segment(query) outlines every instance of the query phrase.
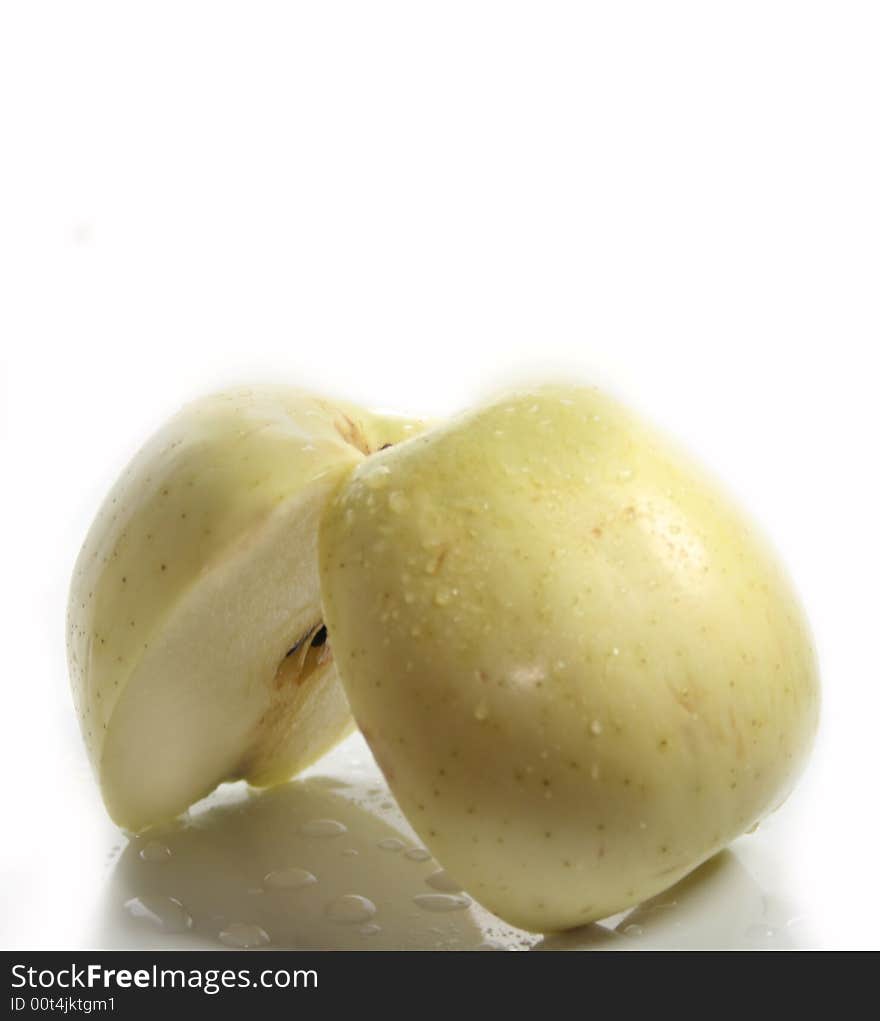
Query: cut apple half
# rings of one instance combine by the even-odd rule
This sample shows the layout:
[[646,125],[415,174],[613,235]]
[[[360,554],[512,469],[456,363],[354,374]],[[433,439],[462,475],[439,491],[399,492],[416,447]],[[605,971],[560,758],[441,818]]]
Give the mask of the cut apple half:
[[219,394],[193,403],[172,420],[139,453],[105,501],[78,559],[71,590],[68,635],[70,672],[81,725],[109,813],[117,823],[135,831],[177,815],[226,780],[243,779],[259,786],[281,781],[302,770],[348,733],[353,724],[323,623],[317,565],[317,531],[324,506],[354,467],[374,452],[420,431],[420,422],[369,413],[285,387],[264,387]]

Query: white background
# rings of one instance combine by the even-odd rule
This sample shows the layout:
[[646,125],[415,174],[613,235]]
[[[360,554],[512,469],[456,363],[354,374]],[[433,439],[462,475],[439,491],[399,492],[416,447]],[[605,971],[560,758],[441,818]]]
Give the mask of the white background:
[[87,945],[108,878],[107,854],[122,841],[105,816],[85,762],[68,693],[63,642],[66,589],[74,558],[103,493],[143,439],[184,400],[224,384],[269,380],[304,384],[377,406],[442,415],[511,380],[575,376],[605,384],[690,445],[732,487],[779,546],[806,604],[821,655],[825,712],[816,753],[796,795],[742,858],[810,918],[801,946],[877,946],[879,567],[877,340],[880,335],[880,13],[872,2],[645,3],[433,3],[5,2],[0,14],[0,434],[2,438],[2,801],[0,946]]

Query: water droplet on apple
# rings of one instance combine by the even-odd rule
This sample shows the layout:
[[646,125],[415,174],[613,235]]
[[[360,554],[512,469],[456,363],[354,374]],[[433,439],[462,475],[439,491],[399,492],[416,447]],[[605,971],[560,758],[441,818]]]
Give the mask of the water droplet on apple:
[[381,930],[381,926],[371,922],[360,927],[358,931],[361,935],[368,936],[378,934]]
[[413,897],[413,901],[423,910],[436,913],[442,913],[462,910],[471,906],[470,898],[462,894],[433,893],[435,894],[419,894]]
[[489,711],[487,703],[485,699],[481,699],[474,708],[474,718],[481,722],[486,720],[489,715]]
[[643,935],[643,929],[639,924],[632,923],[624,927],[623,934],[632,938],[636,938]]
[[385,838],[387,839],[380,840],[377,845],[380,849],[395,853],[402,851],[405,845],[401,840],[394,838]]
[[423,848],[412,848],[404,852],[404,857],[410,860],[420,862],[429,860],[432,856],[430,852]]
[[279,889],[293,889],[314,884],[317,880],[314,874],[304,869],[298,868],[288,868],[271,872],[265,876],[264,881],[267,886]]
[[258,925],[239,922],[232,922],[219,932],[219,938],[225,945],[240,949],[248,949],[267,945],[271,942],[268,933]]
[[410,505],[407,497],[401,490],[394,490],[389,494],[388,501],[389,506],[392,512],[400,514],[404,513],[408,510]]
[[326,916],[333,921],[343,924],[354,924],[366,922],[376,913],[376,906],[368,898],[354,894],[346,894],[329,903],[325,910]]
[[369,474],[366,480],[366,485],[371,489],[375,489],[379,488],[387,483],[390,470],[386,465],[379,465]]
[[460,893],[462,889],[461,885],[445,870],[441,869],[428,876],[425,880],[426,884],[430,886],[436,890],[448,893]]
[[347,832],[347,827],[341,822],[331,819],[316,819],[304,823],[300,828],[300,832],[306,836],[315,837],[335,837]]
[[602,734],[603,728],[601,721],[597,719],[593,719],[590,724],[590,733],[594,736],[598,736]]
[[450,603],[453,594],[451,590],[445,587],[439,587],[434,594],[434,603],[439,606],[444,606]]

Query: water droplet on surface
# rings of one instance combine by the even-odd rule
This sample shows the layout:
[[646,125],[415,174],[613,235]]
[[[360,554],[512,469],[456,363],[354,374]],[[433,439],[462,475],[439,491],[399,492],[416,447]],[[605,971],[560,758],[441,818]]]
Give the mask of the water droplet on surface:
[[475,719],[481,722],[486,720],[489,715],[488,705],[485,699],[481,699],[474,708],[474,712],[473,714]]
[[462,889],[461,885],[445,870],[441,869],[433,873],[425,879],[426,884],[439,891],[450,893],[460,893]]
[[746,935],[749,939],[756,940],[762,940],[771,939],[777,935],[777,931],[774,927],[761,923],[750,926],[746,931]]
[[265,885],[278,889],[294,889],[313,884],[317,882],[315,875],[307,870],[299,868],[289,868],[270,872],[264,879]]
[[410,508],[409,500],[405,494],[399,490],[394,490],[389,494],[388,503],[391,510],[395,513],[404,513]]
[[267,945],[271,942],[268,933],[258,925],[239,922],[232,922],[219,932],[219,938],[226,946],[242,949],[248,949]]
[[602,732],[603,729],[601,721],[595,718],[590,724],[590,733],[594,736],[599,736]]
[[158,862],[167,861],[172,855],[171,849],[164,844],[158,841],[150,841],[142,847],[139,853],[139,857],[143,860],[149,862]]
[[353,848],[349,848],[342,851],[343,856],[353,857],[358,855],[359,851]]
[[377,845],[380,849],[396,853],[402,851],[405,845],[401,840],[394,838],[385,838],[387,839],[380,840]]
[[429,860],[432,856],[428,850],[423,848],[412,848],[404,852],[404,857],[410,860],[419,862]]
[[760,821],[756,821],[751,827],[746,830],[746,834],[749,835],[753,834],[759,829],[760,825]]
[[451,590],[445,587],[442,587],[437,589],[434,595],[434,603],[439,606],[444,606],[449,604],[452,598],[452,594]]
[[376,906],[368,899],[362,896],[354,894],[346,894],[329,903],[325,910],[326,916],[333,921],[343,924],[354,924],[366,922],[376,913]]
[[437,893],[435,894],[419,894],[413,897],[413,901],[422,909],[430,912],[441,913],[456,911],[468,908],[471,904],[470,898],[462,894],[455,894]]
[[300,828],[300,832],[306,836],[315,837],[335,837],[347,832],[347,827],[341,822],[331,819],[316,819],[304,823]]
[[643,936],[643,929],[639,924],[632,923],[624,927],[623,934],[632,938]]
[[145,921],[156,928],[168,933],[181,933],[190,929],[194,922],[182,903],[176,898],[158,895],[147,895],[142,897],[133,898],[125,902],[124,906],[127,912],[134,918]]
[[376,923],[367,923],[359,928],[358,932],[362,935],[369,936],[377,934],[381,931],[381,927]]

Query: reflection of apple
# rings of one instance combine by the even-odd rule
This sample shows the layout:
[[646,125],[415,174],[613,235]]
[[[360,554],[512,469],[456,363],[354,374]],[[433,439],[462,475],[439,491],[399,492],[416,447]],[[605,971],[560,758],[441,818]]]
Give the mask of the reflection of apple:
[[549,387],[512,395],[357,465],[323,514],[319,546],[324,616],[350,704],[405,814],[434,853],[481,902],[512,923],[534,930],[562,929],[616,913],[665,889],[780,804],[802,766],[817,724],[818,684],[808,632],[788,583],[763,543],[722,492],[652,431],[610,399],[584,388]]
[[320,512],[330,494],[363,457],[418,430],[416,423],[372,415],[344,403],[325,401],[288,387],[231,391],[193,403],[163,428],[133,460],[103,505],[76,564],[69,605],[68,650],[74,694],[83,731],[111,816],[132,830],[176,815],[224,780],[242,777],[260,785],[286,778],[314,760],[349,730],[351,720],[323,628],[316,561],[316,537]]

